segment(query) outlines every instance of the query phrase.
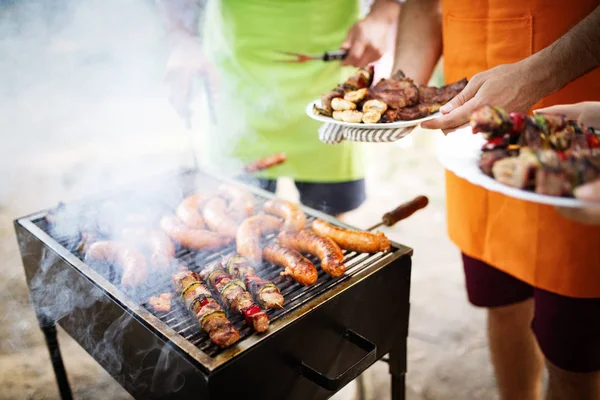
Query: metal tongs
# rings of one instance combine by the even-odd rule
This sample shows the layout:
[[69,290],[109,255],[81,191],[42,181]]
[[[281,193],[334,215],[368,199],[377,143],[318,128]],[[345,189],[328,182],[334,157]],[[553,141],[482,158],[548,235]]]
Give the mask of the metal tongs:
[[393,210],[384,214],[380,222],[374,225],[367,229],[367,231],[371,231],[383,225],[390,227],[402,220],[410,216],[419,210],[424,208],[428,205],[429,201],[427,197],[420,195],[411,200],[400,205]]
[[289,52],[283,51],[278,51],[277,53],[289,56],[293,58],[286,60],[279,60],[279,62],[296,63],[303,63],[311,61],[324,61],[326,62],[340,60],[344,60],[348,54],[348,50],[341,50],[336,50],[328,51],[322,54],[318,55],[310,55],[302,53]]

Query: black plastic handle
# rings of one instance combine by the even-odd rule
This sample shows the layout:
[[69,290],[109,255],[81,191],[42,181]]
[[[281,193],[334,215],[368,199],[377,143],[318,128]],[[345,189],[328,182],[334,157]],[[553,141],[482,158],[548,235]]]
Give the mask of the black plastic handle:
[[333,378],[327,376],[319,372],[302,361],[302,375],[325,389],[331,391],[337,391],[351,381],[356,378],[359,374],[376,361],[377,346],[362,336],[347,328],[343,336],[345,339],[354,344],[368,353],[354,364],[337,376]]
[[323,56],[323,61],[329,61],[342,60],[346,58],[348,54],[348,50],[344,50],[340,49],[341,50],[334,50],[326,52]]

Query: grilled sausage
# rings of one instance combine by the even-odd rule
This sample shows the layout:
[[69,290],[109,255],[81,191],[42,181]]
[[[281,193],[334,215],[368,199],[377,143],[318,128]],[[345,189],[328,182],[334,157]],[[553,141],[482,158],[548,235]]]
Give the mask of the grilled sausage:
[[281,164],[286,161],[286,157],[285,153],[278,153],[262,158],[248,164],[244,168],[245,172],[252,173],[264,170],[275,166]]
[[195,250],[217,250],[231,243],[232,238],[220,233],[197,229],[193,229],[186,226],[177,218],[171,215],[172,216],[166,216],[161,219],[160,226],[170,238],[184,247]]
[[142,253],[135,248],[124,243],[113,241],[97,241],[88,247],[85,254],[86,261],[103,262],[107,262],[120,267],[123,271],[121,285],[128,287],[135,287],[145,282],[148,276],[148,269],[146,260]]
[[154,269],[161,270],[166,270],[170,269],[176,250],[174,245],[169,237],[162,231],[157,229],[135,228],[123,228],[119,235],[125,241],[137,246],[148,255],[150,264]]
[[284,219],[283,228],[287,230],[298,231],[304,228],[306,224],[306,215],[297,205],[291,202],[279,199],[272,199],[264,203],[263,208],[266,213],[274,215]]
[[202,193],[195,193],[185,198],[178,206],[176,210],[176,214],[182,222],[190,228],[201,229],[205,227],[204,221],[200,213],[200,210],[211,197]]
[[330,238],[319,236],[309,231],[304,230],[297,232],[281,232],[278,236],[278,241],[284,246],[298,251],[302,253],[309,253],[317,257],[321,260],[321,267],[327,274],[333,277],[339,277],[345,272],[346,268],[344,264],[344,257],[341,248]]
[[236,236],[237,252],[253,263],[260,263],[262,259],[262,251],[260,241],[262,235],[275,232],[281,229],[283,224],[282,220],[274,216],[263,214],[259,214],[245,219],[238,228]]
[[320,236],[331,238],[335,242],[343,249],[351,251],[366,253],[374,253],[384,251],[389,251],[391,246],[391,242],[383,233],[379,232],[373,233],[350,230],[334,226],[322,220],[316,219],[312,224],[313,231]]
[[211,295],[209,291],[200,281],[199,275],[182,267],[182,270],[172,275],[173,283],[177,293],[181,295],[187,309],[193,313],[198,321],[201,329],[209,335],[211,341],[220,347],[225,348],[230,346],[239,340],[240,334],[228,319],[225,313],[219,304]]
[[254,195],[239,187],[230,185],[223,184],[219,186],[218,191],[219,195],[228,201],[228,205],[227,214],[236,219],[241,219],[252,215],[254,211]]
[[281,246],[281,245],[275,242],[270,242],[264,249],[264,258],[269,262],[276,265],[282,266],[285,270],[280,274],[283,276],[291,276],[294,280],[302,285],[307,286],[314,284],[318,277],[317,271],[313,263],[308,260],[295,250]]
[[215,197],[206,203],[202,211],[202,215],[206,224],[212,231],[220,233],[233,238],[235,237],[237,230],[237,225],[233,219],[226,214],[227,206],[225,200]]

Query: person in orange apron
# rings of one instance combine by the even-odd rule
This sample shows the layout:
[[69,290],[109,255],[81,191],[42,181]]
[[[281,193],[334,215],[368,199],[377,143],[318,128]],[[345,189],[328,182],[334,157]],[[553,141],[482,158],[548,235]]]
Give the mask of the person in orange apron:
[[[549,371],[549,399],[600,399],[600,227],[582,224],[562,217],[553,207],[510,198],[473,185],[447,171],[447,215],[449,236],[462,252],[469,300],[476,306],[488,308],[488,332],[491,355],[501,399],[540,399],[544,357]],[[400,16],[394,69],[399,68],[422,84],[426,83],[443,49],[445,79],[451,83],[466,76],[470,81],[462,93],[442,110],[443,116],[421,125],[430,129],[451,129],[467,123],[472,109],[483,104],[499,105],[510,111],[525,111],[558,104],[568,104],[585,100],[600,100],[600,10],[598,0],[574,0],[567,3],[561,0],[408,0]]]

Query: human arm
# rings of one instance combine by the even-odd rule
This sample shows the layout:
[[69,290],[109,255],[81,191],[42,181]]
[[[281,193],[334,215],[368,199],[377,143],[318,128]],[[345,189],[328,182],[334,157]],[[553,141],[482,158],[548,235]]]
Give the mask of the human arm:
[[171,47],[171,52],[167,62],[165,80],[169,86],[170,90],[169,100],[175,109],[189,124],[190,116],[189,104],[192,96],[192,84],[195,77],[209,77],[205,80],[211,85],[215,85],[217,77],[214,67],[206,60],[202,48],[201,36],[198,31],[206,4],[206,0],[157,0],[157,5],[161,14]]
[[403,6],[398,23],[394,63],[392,71],[402,69],[406,76],[410,77],[418,84],[426,85],[442,53],[442,26],[441,5],[439,0],[408,0]]
[[501,65],[475,75],[470,81],[463,91],[441,109],[443,116],[423,123],[422,126],[429,129],[452,129],[467,123],[473,110],[479,106],[489,104],[500,106],[509,111],[527,112],[534,104],[542,98],[560,89],[575,79],[600,65],[600,5],[594,11],[548,47],[517,63]]
[[351,65],[357,67],[363,67],[380,59],[385,51],[392,25],[397,21],[401,6],[400,3],[394,0],[375,0],[373,3],[367,16],[353,25],[348,32],[346,38],[339,48],[349,50],[348,57],[343,61],[343,65]]
[[[588,202],[594,202],[599,204],[598,206],[592,206],[585,208],[557,208],[560,213],[567,218],[587,224],[600,225],[600,179],[593,182],[583,185],[575,189],[574,193],[575,197]],[[575,104],[555,106],[537,110],[534,113],[561,114],[570,120],[574,120],[583,125],[600,129],[600,102],[583,102]]]

